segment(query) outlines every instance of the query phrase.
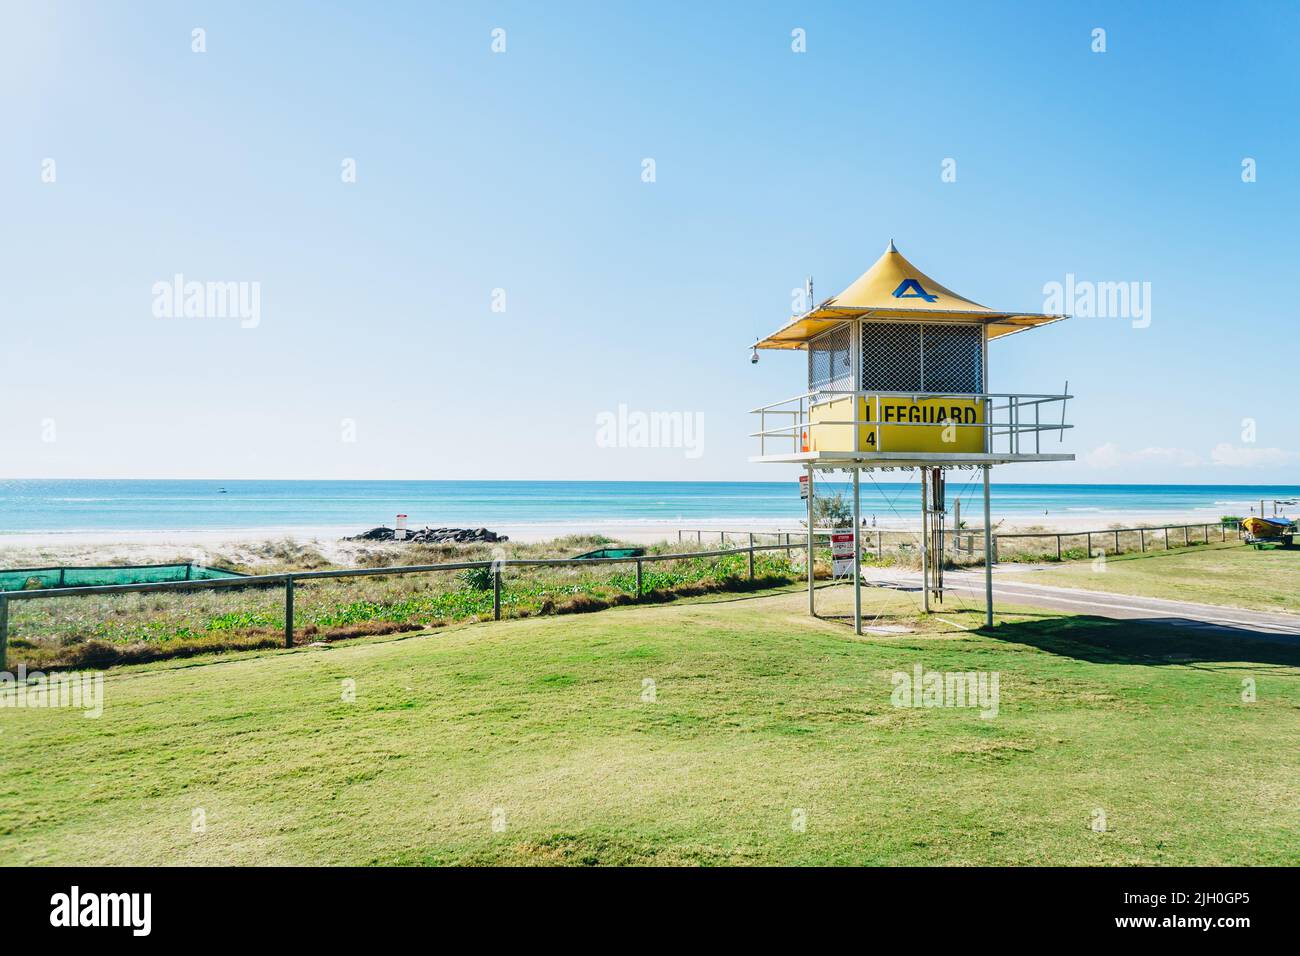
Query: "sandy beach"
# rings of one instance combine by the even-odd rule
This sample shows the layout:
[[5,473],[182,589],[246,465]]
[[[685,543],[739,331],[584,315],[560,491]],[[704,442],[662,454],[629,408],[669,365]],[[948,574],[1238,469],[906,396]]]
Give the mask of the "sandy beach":
[[[268,543],[289,540],[310,546],[331,561],[349,565],[360,551],[375,549],[375,543],[342,540],[365,529],[323,526],[227,530],[86,531],[17,533],[0,535],[0,567],[21,567],[63,563],[80,565],[166,562],[181,560],[202,564],[218,557],[246,564],[259,564],[258,552]],[[803,533],[799,522],[767,519],[699,519],[692,521],[562,522],[494,525],[490,529],[520,543],[539,543],[576,535],[600,535],[618,542],[645,544],[677,541],[680,533],[688,541],[717,539],[722,532],[739,535],[749,531]],[[1167,513],[1098,513],[1047,515],[1037,518],[993,519],[999,533],[1104,531],[1116,527],[1217,524],[1217,517],[1198,512],[1173,516]],[[917,523],[877,518],[874,527],[867,516],[867,526],[888,530],[914,530]],[[967,529],[979,526],[968,518],[964,519]]]

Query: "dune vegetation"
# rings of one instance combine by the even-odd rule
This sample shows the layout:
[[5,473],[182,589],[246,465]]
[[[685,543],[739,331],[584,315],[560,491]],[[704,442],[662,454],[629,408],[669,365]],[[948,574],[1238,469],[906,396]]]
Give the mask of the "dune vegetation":
[[[96,667],[283,645],[285,610],[283,585],[169,592],[82,595],[10,602],[8,664],[35,667]],[[494,617],[492,573],[480,568],[456,571],[305,580],[295,585],[295,640],[306,643],[419,630]],[[631,564],[510,568],[504,574],[501,601],[503,617],[582,613],[636,602],[636,572]],[[790,583],[806,572],[794,566],[786,551],[756,552],[752,578],[746,553],[645,563],[639,600],[649,603],[720,591],[746,591]],[[353,555],[352,566],[370,568],[565,556],[610,543],[605,538],[581,537],[540,544],[391,546],[363,549]],[[268,542],[235,560],[219,553],[208,558],[214,565],[252,574],[323,570],[340,566],[312,548],[294,541]],[[689,553],[703,546],[672,543],[649,549],[651,553]]]

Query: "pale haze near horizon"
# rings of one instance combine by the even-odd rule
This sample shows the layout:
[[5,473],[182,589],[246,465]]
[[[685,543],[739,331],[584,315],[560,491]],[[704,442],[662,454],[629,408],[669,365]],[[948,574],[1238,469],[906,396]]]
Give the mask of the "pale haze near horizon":
[[[747,345],[788,321],[792,292],[811,273],[819,299],[841,290],[876,260],[890,239],[920,268],[959,293],[996,308],[1042,311],[1048,282],[1150,282],[1150,324],[1085,316],[990,344],[990,389],[1050,393],[1070,381],[1072,431],[1049,449],[1076,453],[1078,462],[998,468],[995,481],[1295,484],[1300,465],[1294,327],[1296,92],[1291,43],[1300,15],[1278,5],[985,9],[950,3],[876,12],[831,3],[787,8],[487,4],[471,8],[52,4],[11,5],[0,41],[8,147],[0,156],[5,407],[0,423],[0,477],[783,480],[792,468],[751,464],[751,408],[804,390],[804,354],[768,352],[752,366]],[[190,280],[259,283],[259,320],[156,318],[153,288],[180,273]],[[698,449],[602,447],[596,423],[624,405],[631,412],[685,413],[703,424]],[[791,51],[794,29],[806,31],[807,53]],[[1106,29],[1106,53],[1092,52],[1095,28]],[[206,52],[192,52],[193,29],[204,29]],[[506,52],[491,52],[496,28],[505,30]]]

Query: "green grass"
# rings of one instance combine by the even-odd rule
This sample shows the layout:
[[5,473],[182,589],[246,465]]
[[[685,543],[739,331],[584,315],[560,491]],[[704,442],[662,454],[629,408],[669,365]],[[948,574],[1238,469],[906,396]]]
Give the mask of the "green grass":
[[[1300,650],[1049,614],[1009,614],[990,636],[972,631],[974,612],[915,619],[912,595],[867,591],[868,611],[920,627],[916,633],[856,640],[844,622],[806,618],[806,596],[797,591],[765,596],[711,596],[669,605],[618,608],[597,614],[450,626],[431,634],[112,670],[106,678],[104,715],[93,720],[69,710],[0,709],[0,858],[9,864],[1049,864],[1295,864],[1300,858],[1300,749]],[[970,709],[895,709],[890,676],[918,662],[931,670],[1001,672],[1000,714],[987,721]],[[847,612],[849,592],[841,586],[818,595],[828,615]],[[1241,701],[1242,678],[1257,681],[1257,702]],[[206,813],[206,833],[191,832],[195,808]],[[790,827],[795,808],[806,811],[806,833]],[[1098,807],[1107,815],[1106,833],[1089,828]],[[656,682],[656,702],[641,701],[646,678]],[[356,681],[355,703],[342,699],[346,680]],[[491,827],[496,807],[505,813],[504,833]]]
[[1017,580],[1101,591],[1255,609],[1300,612],[1300,549],[1258,550],[1235,542],[1227,544],[1212,544],[1202,548],[1109,557],[1104,561],[1105,572],[1099,572],[1089,560],[1017,576]]

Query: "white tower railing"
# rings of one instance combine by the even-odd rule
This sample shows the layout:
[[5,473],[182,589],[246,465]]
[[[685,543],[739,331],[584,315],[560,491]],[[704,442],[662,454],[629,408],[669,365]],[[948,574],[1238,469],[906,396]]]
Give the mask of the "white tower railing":
[[[854,448],[836,450],[868,453],[913,450],[905,447],[888,448],[889,439],[901,428],[936,428],[950,424],[957,429],[981,429],[985,431],[984,451],[997,454],[1042,454],[1043,433],[1057,433],[1058,441],[1064,438],[1064,430],[1074,427],[1065,421],[1066,402],[1074,396],[1064,394],[900,392],[817,390],[750,410],[758,418],[759,429],[749,435],[759,440],[759,455],[805,451],[803,445],[814,429],[829,426],[854,426]],[[916,422],[884,420],[883,409],[886,400],[894,408],[900,400],[921,403],[947,399],[983,405],[983,422],[937,420]],[[867,418],[822,418],[812,419],[812,408],[845,399],[854,399],[846,404],[850,409],[866,408]],[[861,448],[859,440],[862,426],[874,428],[877,442],[873,448]]]

